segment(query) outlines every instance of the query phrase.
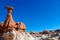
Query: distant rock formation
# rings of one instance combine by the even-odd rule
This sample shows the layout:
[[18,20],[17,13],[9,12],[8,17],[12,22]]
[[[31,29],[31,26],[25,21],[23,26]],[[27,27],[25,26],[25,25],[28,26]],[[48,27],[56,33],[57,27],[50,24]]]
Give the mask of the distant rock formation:
[[14,8],[9,6],[6,6],[6,8],[8,12],[7,16],[4,22],[0,23],[0,32],[11,31],[9,30],[15,29],[15,31],[24,32],[25,32],[25,26],[22,22],[18,22],[18,23],[13,20],[12,16],[12,12]]

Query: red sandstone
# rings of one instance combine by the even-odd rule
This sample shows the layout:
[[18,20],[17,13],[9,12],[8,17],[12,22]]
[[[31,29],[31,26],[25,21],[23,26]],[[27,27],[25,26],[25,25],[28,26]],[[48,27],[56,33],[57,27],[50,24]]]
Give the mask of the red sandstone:
[[6,8],[8,12],[7,16],[4,22],[0,23],[0,32],[4,32],[8,30],[9,31],[13,29],[15,29],[17,31],[21,32],[25,32],[25,26],[22,22],[18,22],[18,23],[13,20],[12,16],[12,12],[13,8],[9,6],[6,7]]

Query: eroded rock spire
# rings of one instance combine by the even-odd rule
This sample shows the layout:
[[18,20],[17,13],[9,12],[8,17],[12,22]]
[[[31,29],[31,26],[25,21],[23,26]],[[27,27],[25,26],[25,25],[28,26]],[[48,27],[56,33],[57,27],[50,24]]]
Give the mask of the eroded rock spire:
[[12,17],[12,13],[13,7],[7,6],[6,6],[6,8],[8,12],[6,19],[4,23],[4,26],[8,26],[11,27],[15,26],[15,23]]
[[0,23],[0,33],[1,31],[4,32],[8,30],[9,31],[13,29],[16,31],[25,32],[25,25],[21,22],[14,22],[13,18],[12,17],[12,12],[14,8],[9,6],[6,6],[6,8],[8,12],[7,16],[4,22],[2,23]]

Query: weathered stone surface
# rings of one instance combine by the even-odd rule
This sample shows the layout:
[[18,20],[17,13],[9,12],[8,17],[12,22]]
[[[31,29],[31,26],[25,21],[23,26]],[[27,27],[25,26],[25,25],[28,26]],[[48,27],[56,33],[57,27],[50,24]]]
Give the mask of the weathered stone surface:
[[18,31],[23,32],[21,31],[25,32],[25,28],[26,30],[24,23],[21,22],[19,23],[20,22],[16,23],[16,28],[14,28]]
[[10,27],[14,27],[15,25],[15,23],[12,17],[12,8],[10,7],[6,7],[7,11],[8,9],[8,14],[4,23],[5,28],[6,27],[9,26]]
[[6,32],[4,31],[15,29],[17,31],[23,32],[21,31],[25,32],[25,26],[22,22],[18,23],[17,23],[13,20],[12,15],[13,7],[7,6],[6,8],[8,12],[7,16],[4,22],[2,23],[0,23],[0,32]]
[[3,36],[4,40],[34,40],[34,37],[28,33],[24,32],[20,32],[13,30],[10,32],[9,31],[4,33]]

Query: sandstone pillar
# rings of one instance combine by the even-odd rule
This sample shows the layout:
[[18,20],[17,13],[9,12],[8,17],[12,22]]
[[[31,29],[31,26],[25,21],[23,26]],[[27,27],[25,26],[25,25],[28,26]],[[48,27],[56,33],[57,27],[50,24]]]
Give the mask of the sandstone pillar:
[[12,17],[12,15],[13,7],[7,6],[6,7],[6,8],[8,12],[6,19],[4,23],[4,26],[7,27],[14,27],[15,25],[15,23]]

